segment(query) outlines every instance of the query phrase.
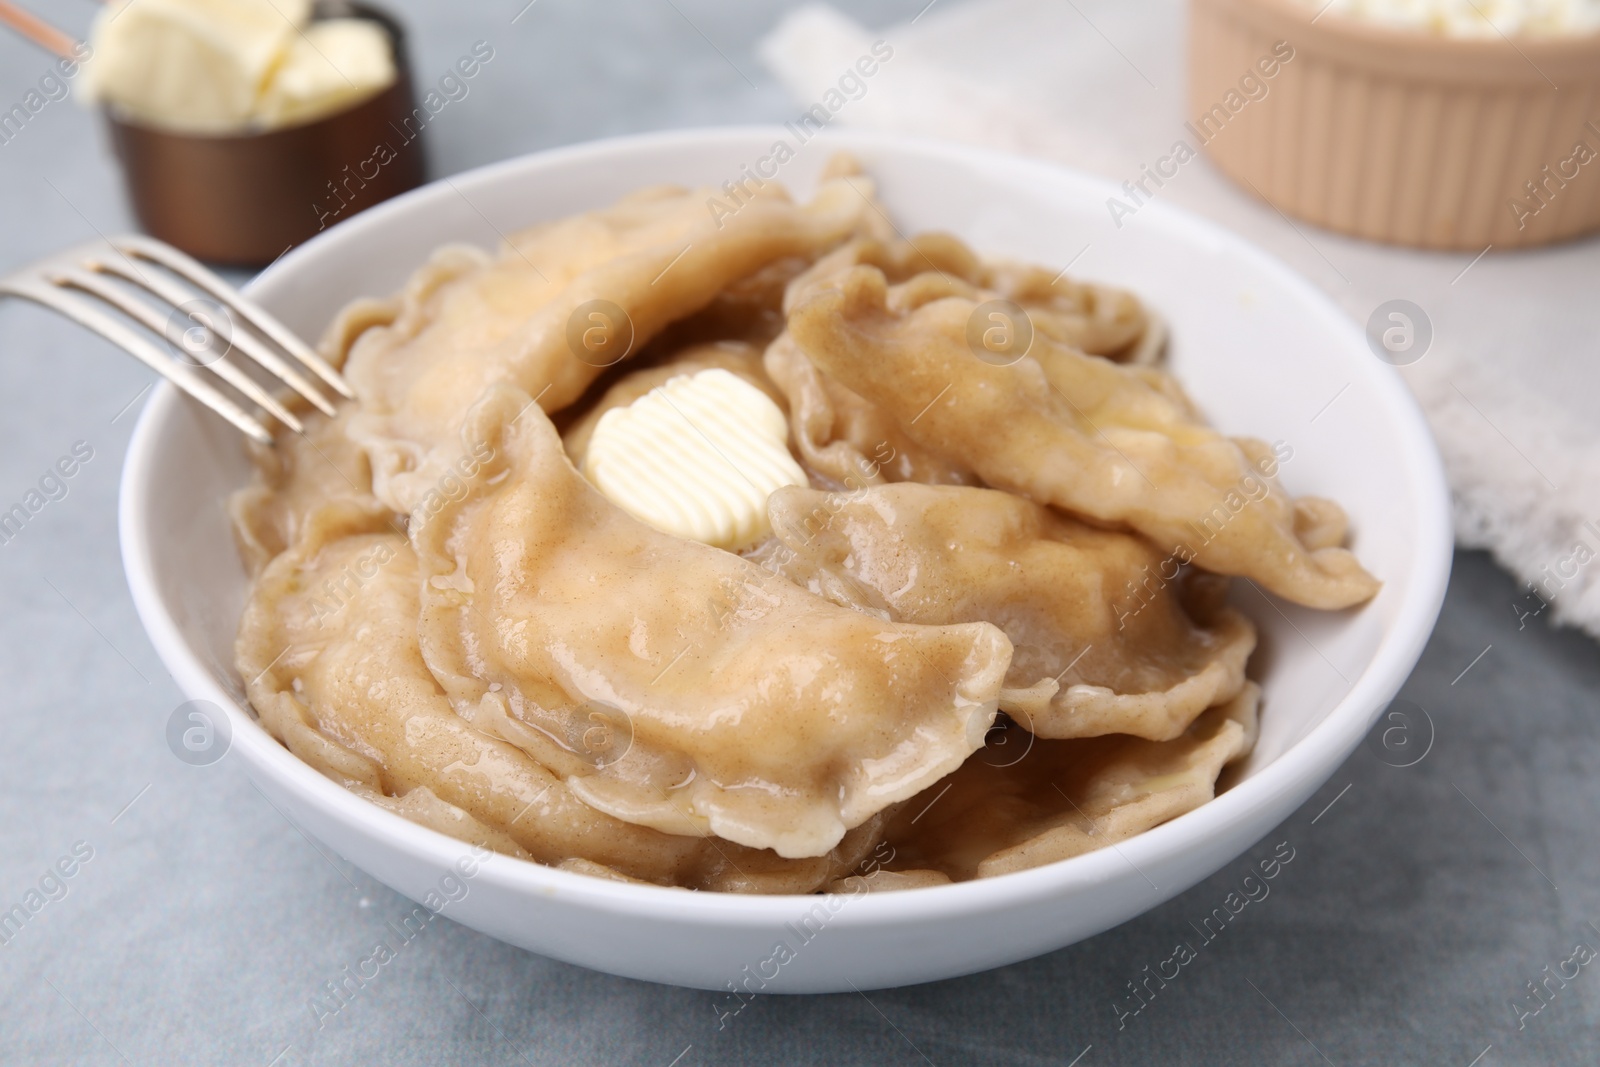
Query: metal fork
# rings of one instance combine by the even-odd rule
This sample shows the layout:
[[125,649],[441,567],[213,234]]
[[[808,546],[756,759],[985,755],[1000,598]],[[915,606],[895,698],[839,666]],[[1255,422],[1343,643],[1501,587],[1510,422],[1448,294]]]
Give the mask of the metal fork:
[[[355,396],[340,374],[278,320],[197,261],[165,243],[141,236],[124,236],[75,248],[0,279],[0,296],[17,296],[50,308],[118,345],[259,443],[271,446],[275,438],[261,421],[212,384],[203,371],[207,370],[293,431],[302,432],[302,421],[229,357],[237,352],[329,416],[335,413],[334,403],[293,364],[298,363],[342,397]],[[171,354],[150,338],[103,309],[106,304],[172,345]],[[135,286],[171,306],[167,315],[114,278]],[[166,271],[191,284],[193,291],[176,282]]]

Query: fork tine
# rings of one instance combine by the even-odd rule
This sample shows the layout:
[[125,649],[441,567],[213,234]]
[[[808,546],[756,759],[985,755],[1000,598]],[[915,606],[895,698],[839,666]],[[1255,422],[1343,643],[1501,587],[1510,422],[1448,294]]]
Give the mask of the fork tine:
[[[103,275],[92,270],[69,267],[54,272],[55,279],[94,295],[135,320],[155,334],[164,336],[168,324],[157,310],[109,281]],[[303,424],[278,401],[223,356],[205,366],[296,433],[303,432]]]
[[132,355],[261,444],[271,446],[274,438],[259,422],[214,388],[191,368],[175,362],[142,335],[98,309],[89,300],[68,293],[48,283],[33,278],[0,280],[0,290],[38,303],[95,332]]
[[[296,391],[325,414],[332,417],[336,410],[331,402],[308,380],[247,330],[236,328],[228,339],[232,345]],[[141,272],[136,267],[112,257],[91,257],[84,263],[89,270],[114,275],[141,287],[177,308],[195,299],[195,294],[158,273]],[[155,328],[157,332],[164,332],[164,326]]]
[[203,290],[260,331],[347,399],[355,399],[354,393],[341,375],[282,323],[255,302],[237,291],[199,262],[170,246],[135,234],[112,239],[110,243],[117,251],[137,256],[162,265]]

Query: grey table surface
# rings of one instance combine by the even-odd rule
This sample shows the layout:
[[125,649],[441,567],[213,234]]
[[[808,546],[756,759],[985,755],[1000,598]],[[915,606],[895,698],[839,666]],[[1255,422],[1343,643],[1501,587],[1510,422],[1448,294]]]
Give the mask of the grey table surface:
[[[1459,553],[1442,620],[1402,695],[1429,712],[1427,757],[1407,768],[1373,736],[1302,810],[1218,875],[1136,920],[1075,946],[987,974],[874,994],[762,999],[719,1031],[713,995],[614,978],[528,954],[446,921],[433,927],[339,1014],[315,1029],[307,1000],[410,905],[288,825],[230,760],[197,769],[177,762],[163,739],[167,717],[182,698],[138,625],[122,575],[115,526],[118,471],[148,372],[38,310],[0,306],[0,510],[20,500],[79,441],[93,456],[0,555],[0,669],[5,697],[0,779],[0,911],[22,900],[62,855],[93,853],[0,953],[0,1063],[434,1064],[991,1063],[1575,1064],[1600,1062],[1600,978],[1590,966],[1533,1001],[1525,985],[1600,942],[1596,815],[1600,813],[1600,657],[1588,637],[1517,619],[1515,583],[1481,554]],[[753,51],[786,4],[653,0],[586,6],[567,0],[390,1],[410,19],[418,74],[445,69],[477,39],[492,42],[497,58],[431,131],[434,176],[549,146],[662,127],[785,119],[792,109]],[[105,140],[92,116],[67,101],[49,104],[0,154],[0,270],[131,224]],[[1278,841],[1297,851],[1266,899],[1250,907],[1139,1014],[1117,1022],[1126,984],[1165,957]],[[43,54],[0,36],[0,108],[21,100],[48,67]],[[877,0],[852,11],[868,25],[903,19],[924,0]],[[50,14],[80,32],[93,11],[88,0],[62,0]]]

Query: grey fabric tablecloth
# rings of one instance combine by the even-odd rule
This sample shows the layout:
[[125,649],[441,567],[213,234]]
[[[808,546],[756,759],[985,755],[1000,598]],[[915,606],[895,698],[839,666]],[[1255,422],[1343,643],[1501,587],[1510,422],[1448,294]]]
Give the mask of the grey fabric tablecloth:
[[[937,984],[862,995],[761,999],[719,1031],[713,995],[617,979],[539,958],[446,922],[432,926],[318,1030],[307,1002],[410,905],[288,825],[229,759],[205,768],[180,764],[164,742],[165,721],[181,699],[137,623],[122,576],[114,524],[119,466],[148,372],[34,308],[0,306],[0,511],[21,500],[75,446],[81,461],[22,532],[0,547],[0,659],[5,723],[0,758],[0,911],[39,891],[47,903],[0,947],[0,1064],[355,1064],[1068,1063],[1499,1064],[1593,1063],[1600,1059],[1600,975],[1576,946],[1600,947],[1596,814],[1600,812],[1600,657],[1589,639],[1518,617],[1515,585],[1480,554],[1460,554],[1442,621],[1403,696],[1429,713],[1410,752],[1427,754],[1412,767],[1373,737],[1307,806],[1246,855],[1179,899],[1100,937],[1010,968]],[[663,0],[584,6],[571,0],[405,3],[419,77],[444,70],[477,39],[492,42],[496,59],[430,131],[436,176],[552,145],[656,127],[786,119],[789,107],[751,52],[784,5]],[[0,270],[131,224],[104,139],[91,117],[67,101],[51,103],[0,150]],[[1201,943],[1194,929],[1258,859],[1286,840],[1296,855],[1262,901],[1249,905],[1214,942]],[[49,66],[43,54],[0,36],[0,110],[22,99]],[[1196,958],[1134,1015],[1128,986],[1169,957],[1179,940],[1198,945]],[[907,18],[906,4],[872,3],[854,13],[869,25]],[[94,5],[50,4],[51,16],[81,32]]]

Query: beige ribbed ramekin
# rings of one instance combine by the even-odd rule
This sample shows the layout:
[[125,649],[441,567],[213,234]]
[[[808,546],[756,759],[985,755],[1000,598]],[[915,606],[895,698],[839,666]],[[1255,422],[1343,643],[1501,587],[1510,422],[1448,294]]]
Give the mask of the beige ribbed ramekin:
[[1600,229],[1600,33],[1580,37],[1459,39],[1405,32],[1324,13],[1295,0],[1192,0],[1190,35],[1190,128],[1219,168],[1284,212],[1324,227],[1374,240],[1435,249],[1475,250],[1538,245]]

